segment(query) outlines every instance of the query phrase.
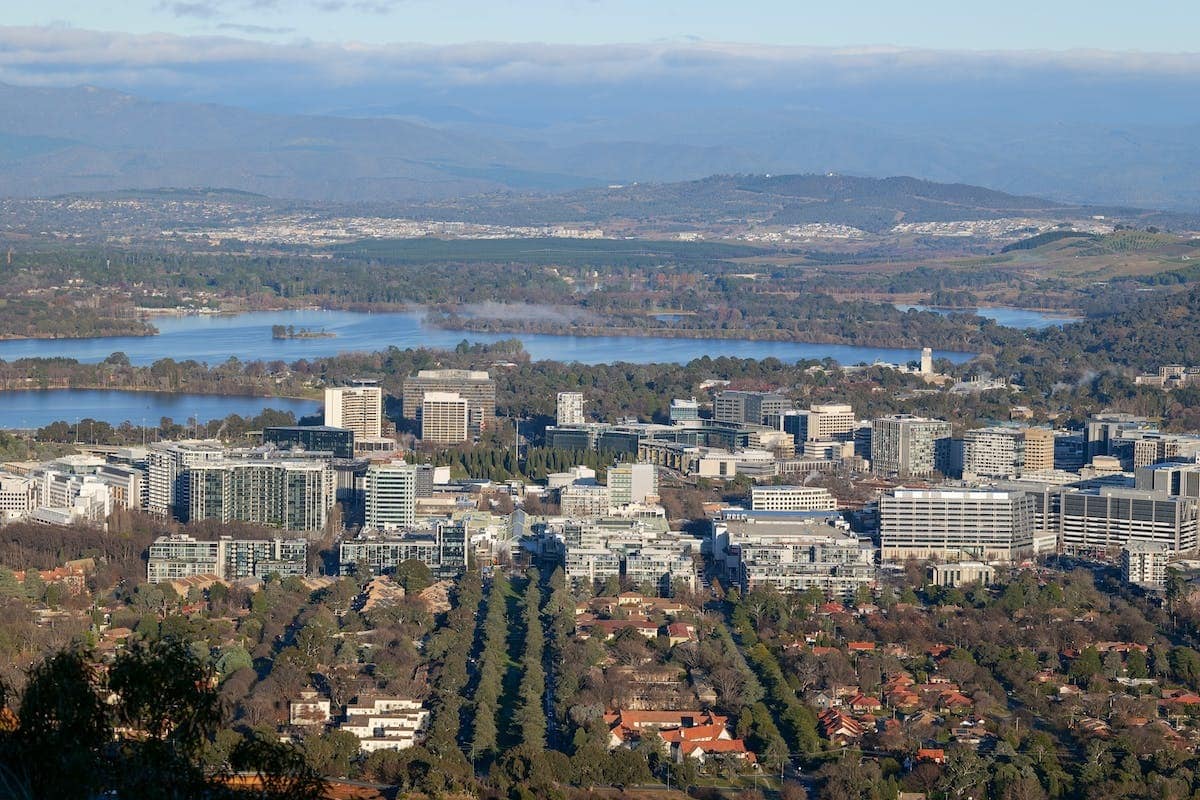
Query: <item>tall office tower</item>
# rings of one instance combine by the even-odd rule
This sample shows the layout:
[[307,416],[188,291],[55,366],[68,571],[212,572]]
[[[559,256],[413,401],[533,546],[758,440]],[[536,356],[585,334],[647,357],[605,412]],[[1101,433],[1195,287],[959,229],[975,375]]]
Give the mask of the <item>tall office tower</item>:
[[224,523],[236,521],[255,523],[291,531],[321,531],[337,499],[335,474],[330,461],[321,459],[231,458],[208,461],[189,468],[189,516],[191,520],[217,520]]
[[843,404],[816,404],[807,410],[790,410],[778,417],[779,429],[791,434],[797,446],[802,447],[806,441],[847,441],[852,439],[856,421],[851,406]]
[[1084,437],[1084,460],[1087,464],[1097,455],[1115,455],[1115,444],[1124,436],[1131,432],[1154,429],[1147,418],[1129,414],[1109,412],[1093,415],[1085,426]]
[[1014,561],[1033,553],[1035,523],[1035,498],[1025,492],[973,491],[941,489],[923,490],[896,488],[879,499],[881,556],[884,561],[901,562],[909,558],[955,561],[961,560]]
[[628,505],[645,503],[649,500],[657,503],[658,493],[658,475],[656,466],[652,464],[621,464],[609,469],[607,473],[607,485],[609,492],[609,504],[611,508],[620,508]]
[[358,439],[382,437],[383,419],[383,390],[373,381],[355,381],[353,385],[348,387],[326,388],[325,396],[324,422],[326,426],[351,430]]
[[1044,428],[1031,428],[1024,428],[1025,453],[1024,458],[1023,473],[1047,471],[1054,469],[1055,463],[1055,436],[1052,430]]
[[421,439],[430,443],[453,444],[467,441],[469,433],[469,410],[468,401],[457,393],[428,391],[423,394],[421,417]]
[[726,390],[717,393],[714,397],[714,419],[722,422],[761,425],[767,417],[780,416],[792,408],[792,402],[787,398],[774,393],[731,390]]
[[900,477],[929,477],[937,473],[949,474],[953,457],[951,445],[951,426],[948,422],[917,417],[908,414],[874,419],[872,425],[871,446],[872,470],[881,474],[894,474]]
[[367,470],[365,482],[365,529],[392,530],[414,525],[415,521],[415,506],[422,467],[401,462],[372,464]]
[[582,392],[560,392],[557,396],[557,405],[556,424],[560,426],[584,424],[585,420],[584,411],[584,398]]
[[189,440],[177,442],[160,442],[149,445],[147,449],[147,476],[148,480],[147,509],[150,513],[187,521],[189,511],[187,471],[194,465],[224,457],[224,451],[219,442]]
[[451,369],[422,370],[415,376],[407,378],[404,382],[402,393],[403,414],[407,418],[419,421],[425,392],[454,392],[467,401],[469,412],[469,432],[474,436],[492,426],[495,416],[496,384],[486,371]]

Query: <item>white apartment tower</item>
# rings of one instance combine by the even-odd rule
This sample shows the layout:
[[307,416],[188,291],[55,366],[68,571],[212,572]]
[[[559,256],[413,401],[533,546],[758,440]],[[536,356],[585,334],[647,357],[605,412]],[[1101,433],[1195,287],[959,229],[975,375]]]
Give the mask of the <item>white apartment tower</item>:
[[418,474],[418,467],[401,461],[374,465],[368,468],[365,480],[365,528],[380,530],[393,530],[413,525],[415,521],[415,508]]
[[325,393],[324,425],[352,430],[357,440],[382,437],[383,423],[383,395],[382,388],[372,381],[356,381],[353,386],[346,387],[326,388]]

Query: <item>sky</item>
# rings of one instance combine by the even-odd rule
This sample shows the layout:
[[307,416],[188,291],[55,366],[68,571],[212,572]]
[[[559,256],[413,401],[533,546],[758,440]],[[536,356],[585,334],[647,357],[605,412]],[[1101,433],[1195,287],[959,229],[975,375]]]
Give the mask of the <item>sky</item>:
[[1143,0],[1135,5],[1114,0],[1009,0],[983,3],[978,0],[855,0],[836,2],[821,0],[421,0],[123,0],[119,2],[86,2],[82,0],[0,0],[0,18],[9,27],[57,27],[137,34],[168,33],[183,36],[231,36],[269,42],[414,43],[441,45],[469,42],[592,44],[706,41],[826,47],[878,45],[949,50],[1053,50],[1090,49],[1171,53],[1196,51],[1200,4],[1183,0]]

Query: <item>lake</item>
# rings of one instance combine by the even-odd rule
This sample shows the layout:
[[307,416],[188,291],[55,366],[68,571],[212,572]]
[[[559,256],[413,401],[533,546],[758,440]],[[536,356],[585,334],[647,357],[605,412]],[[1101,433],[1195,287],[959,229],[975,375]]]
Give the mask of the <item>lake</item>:
[[112,390],[56,389],[52,390],[25,390],[0,392],[0,428],[37,428],[59,420],[74,422],[87,417],[115,425],[128,421],[137,426],[156,427],[162,417],[168,417],[179,423],[186,423],[189,418],[195,417],[202,422],[222,418],[235,413],[245,417],[255,416],[267,407],[292,412],[298,417],[315,414],[322,405],[316,401],[283,398],[182,394]]
[[[0,340],[0,358],[9,361],[25,357],[64,357],[95,363],[120,350],[135,364],[144,365],[165,357],[217,364],[229,359],[293,361],[355,351],[377,351],[390,346],[452,348],[464,339],[488,343],[518,337],[534,360],[553,360],[594,364],[622,361],[637,363],[684,363],[700,357],[778,358],[785,361],[832,358],[843,364],[878,362],[901,363],[919,360],[919,350],[879,348],[793,342],[653,337],[585,337],[543,334],[498,334],[448,330],[425,325],[421,312],[369,313],[312,310],[252,313],[230,316],[196,315],[155,318],[159,336],[80,339]],[[235,413],[251,417],[267,407],[293,411],[298,416],[315,413],[321,404],[311,401],[237,396],[189,395],[111,390],[0,391],[0,428],[32,428],[60,420],[96,419],[118,424],[127,420],[136,425],[155,425],[164,415],[180,423],[194,416],[205,422]],[[273,339],[273,324],[336,334],[327,338]],[[960,364],[973,356],[968,353],[936,352],[938,356]]]
[[[370,313],[307,310],[303,311],[259,312],[229,316],[199,315],[160,317],[153,321],[161,334],[150,337],[109,337],[90,339],[41,339],[0,341],[0,358],[9,361],[24,357],[68,357],[84,362],[100,362],[114,352],[123,351],[133,364],[146,365],[164,357],[218,364],[235,355],[240,360],[282,360],[287,362],[357,351],[377,351],[393,345],[401,349],[413,347],[452,348],[463,340],[489,343],[506,339],[520,339],[533,359],[596,364],[623,361],[637,363],[684,363],[706,355],[762,359],[773,356],[785,361],[832,358],[843,364],[880,362],[902,363],[919,359],[919,349],[896,349],[796,342],[657,337],[588,337],[546,334],[488,333],[444,329],[425,325],[422,312]],[[336,334],[327,338],[273,339],[271,328],[275,324]],[[974,354],[938,352],[934,355],[959,363],[970,359]]]
[[1058,312],[1048,312],[1012,307],[998,306],[994,307],[960,308],[933,307],[925,305],[903,304],[893,304],[900,311],[916,310],[921,311],[932,311],[939,314],[947,315],[952,313],[971,314],[995,321],[999,325],[1021,329],[1037,329],[1068,324],[1079,321],[1080,317]]

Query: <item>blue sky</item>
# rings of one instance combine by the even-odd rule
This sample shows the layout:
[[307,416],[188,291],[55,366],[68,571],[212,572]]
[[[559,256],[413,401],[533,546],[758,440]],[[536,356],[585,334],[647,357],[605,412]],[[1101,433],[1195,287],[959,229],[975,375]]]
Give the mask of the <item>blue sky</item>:
[[1200,29],[1200,4],[1186,0],[1143,0],[1135,5],[1113,0],[1013,0],[983,3],[976,0],[859,0],[845,3],[807,0],[763,0],[737,3],[714,0],[125,0],[121,2],[83,2],[79,0],[1,0],[5,26],[60,26],[135,34],[220,35],[282,43],[300,41],[385,43],[538,42],[573,44],[638,43],[687,40],[817,46],[879,45],[954,50],[1054,50],[1088,48],[1122,51],[1185,52],[1197,50],[1195,32]]

